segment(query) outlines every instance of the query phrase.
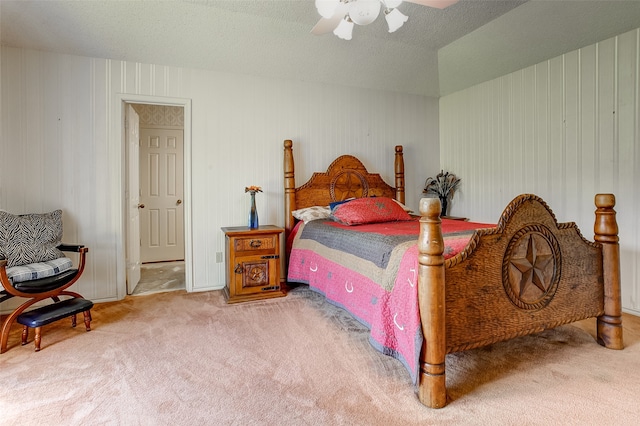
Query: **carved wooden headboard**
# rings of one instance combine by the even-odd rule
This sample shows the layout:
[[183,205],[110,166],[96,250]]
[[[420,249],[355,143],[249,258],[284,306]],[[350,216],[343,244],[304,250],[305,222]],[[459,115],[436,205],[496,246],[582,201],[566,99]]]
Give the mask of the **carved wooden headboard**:
[[314,206],[326,206],[333,202],[355,197],[380,196],[394,198],[403,203],[405,202],[403,149],[401,145],[395,146],[395,159],[394,163],[395,175],[395,188],[389,185],[376,173],[369,173],[360,160],[350,155],[344,155],[339,157],[331,163],[326,172],[315,172],[306,183],[299,187],[295,186],[294,160],[291,140],[284,140],[284,178],[285,200],[285,234],[286,238],[296,223],[291,212],[297,209]]

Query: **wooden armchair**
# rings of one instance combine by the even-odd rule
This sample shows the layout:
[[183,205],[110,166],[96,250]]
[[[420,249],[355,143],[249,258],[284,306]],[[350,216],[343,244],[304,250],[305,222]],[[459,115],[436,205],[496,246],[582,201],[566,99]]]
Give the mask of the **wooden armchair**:
[[[81,245],[60,244],[62,234],[61,209],[50,213],[15,216],[0,210],[0,303],[15,297],[28,299],[11,312],[2,322],[0,346],[0,353],[4,353],[7,349],[8,338],[11,325],[16,319],[24,325],[23,336],[24,345],[28,331],[27,324],[36,328],[36,350],[39,350],[40,326],[68,316],[72,316],[74,325],[78,304],[63,303],[62,297],[84,300],[80,294],[66,290],[80,278],[85,266],[87,248]],[[30,311],[28,316],[24,312],[35,304],[50,298],[55,306],[47,305]],[[88,330],[90,318],[89,310],[92,305],[90,301],[82,302],[85,321]],[[61,252],[79,252],[78,265],[74,268],[71,260]]]

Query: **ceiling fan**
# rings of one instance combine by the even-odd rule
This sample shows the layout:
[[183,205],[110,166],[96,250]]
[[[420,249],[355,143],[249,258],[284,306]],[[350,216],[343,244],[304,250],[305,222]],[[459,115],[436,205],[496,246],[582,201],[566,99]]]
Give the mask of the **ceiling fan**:
[[[393,32],[400,28],[409,18],[397,9],[403,0],[315,0],[315,5],[318,12],[322,17],[316,25],[310,30],[314,34],[319,35],[332,32],[341,39],[351,40],[354,24],[367,25],[375,21],[379,15],[382,6],[389,28],[389,32]],[[460,0],[405,0],[405,1],[425,6],[443,9],[459,1]]]

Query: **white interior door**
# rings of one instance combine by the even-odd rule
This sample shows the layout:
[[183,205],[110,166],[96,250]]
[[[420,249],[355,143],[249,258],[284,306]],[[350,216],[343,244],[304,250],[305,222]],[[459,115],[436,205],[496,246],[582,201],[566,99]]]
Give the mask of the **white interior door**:
[[145,207],[140,209],[141,259],[142,263],[184,259],[184,235],[183,174],[183,129],[142,128],[140,132],[140,202]]
[[125,132],[127,172],[127,179],[125,199],[126,199],[127,219],[126,239],[127,243],[126,254],[126,270],[127,294],[132,294],[140,279],[140,267],[141,263],[140,252],[139,191],[139,142],[140,138],[139,127],[139,116],[130,104],[127,104],[125,115]]

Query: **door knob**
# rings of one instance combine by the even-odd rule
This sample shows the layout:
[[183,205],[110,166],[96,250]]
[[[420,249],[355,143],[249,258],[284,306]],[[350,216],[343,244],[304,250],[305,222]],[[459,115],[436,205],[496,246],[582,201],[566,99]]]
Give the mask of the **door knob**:
[[179,205],[183,202],[182,201],[181,199],[178,199],[176,203]]
[[146,208],[145,207],[145,205],[143,204],[138,204],[137,208],[138,207],[140,209]]

